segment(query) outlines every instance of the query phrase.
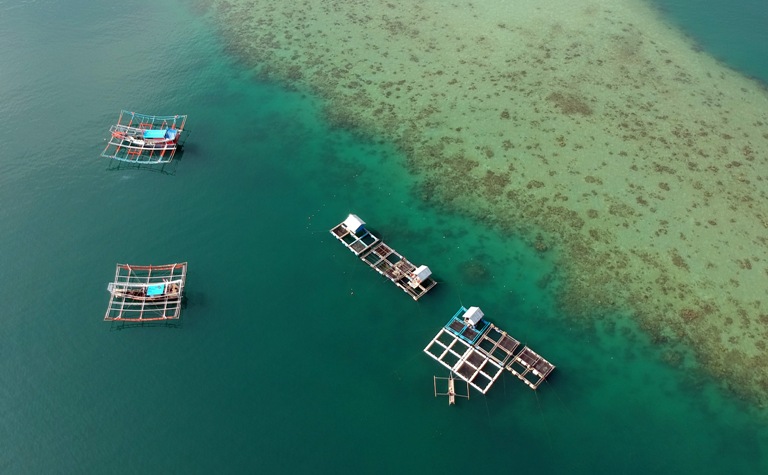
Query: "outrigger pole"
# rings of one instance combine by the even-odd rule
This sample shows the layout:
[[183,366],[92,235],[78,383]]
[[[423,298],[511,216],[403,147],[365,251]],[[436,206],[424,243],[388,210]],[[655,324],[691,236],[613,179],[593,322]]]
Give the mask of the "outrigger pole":
[[[450,372],[449,377],[441,377],[433,376],[434,389],[435,397],[440,396],[448,396],[449,405],[455,405],[456,397],[464,397],[469,399],[469,383],[465,381],[466,387],[466,394],[457,394],[455,386],[455,379],[453,376],[453,372]],[[448,388],[447,392],[438,392],[437,385],[437,380],[447,380]]]

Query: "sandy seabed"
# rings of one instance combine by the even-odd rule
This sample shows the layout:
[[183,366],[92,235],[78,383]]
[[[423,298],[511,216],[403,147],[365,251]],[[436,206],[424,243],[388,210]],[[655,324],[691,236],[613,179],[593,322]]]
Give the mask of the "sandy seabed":
[[[763,406],[768,402],[768,299],[768,204],[765,193],[768,164],[768,93],[764,87],[715,61],[640,0],[591,0],[583,3],[558,0],[461,0],[375,0],[215,1],[200,4],[213,15],[227,42],[229,51],[264,77],[311,91],[327,100],[326,114],[333,124],[391,140],[405,152],[410,170],[418,177],[420,195],[435,206],[468,214],[498,227],[503,232],[525,236],[540,252],[556,252],[567,283],[560,291],[563,313],[584,319],[597,318],[627,308],[658,342],[682,342],[694,350],[701,366],[731,389]],[[672,355],[669,362],[682,364],[683,358]]]

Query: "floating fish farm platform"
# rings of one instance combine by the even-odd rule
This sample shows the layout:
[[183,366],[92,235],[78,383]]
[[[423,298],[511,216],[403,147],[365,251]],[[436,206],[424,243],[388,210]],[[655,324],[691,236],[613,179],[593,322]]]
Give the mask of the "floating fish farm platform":
[[527,346],[520,349],[521,343],[504,331],[484,319],[482,311],[477,307],[466,308],[462,306],[425,348],[424,352],[483,394],[487,392],[506,369],[534,390],[551,374],[556,367]]
[[391,281],[414,299],[416,301],[436,285],[436,281],[431,277],[431,270],[426,265],[416,266],[367,230],[363,221],[354,214],[350,214],[344,221],[330,230],[331,234],[345,245],[351,251],[372,268]]

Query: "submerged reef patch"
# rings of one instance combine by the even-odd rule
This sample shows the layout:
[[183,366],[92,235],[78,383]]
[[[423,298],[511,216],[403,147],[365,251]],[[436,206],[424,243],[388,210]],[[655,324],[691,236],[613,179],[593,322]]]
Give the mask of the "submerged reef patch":
[[593,114],[593,110],[587,103],[585,100],[575,95],[567,93],[554,92],[549,94],[546,99],[551,102],[560,109],[563,114],[570,115],[576,115],[576,114],[588,116]]

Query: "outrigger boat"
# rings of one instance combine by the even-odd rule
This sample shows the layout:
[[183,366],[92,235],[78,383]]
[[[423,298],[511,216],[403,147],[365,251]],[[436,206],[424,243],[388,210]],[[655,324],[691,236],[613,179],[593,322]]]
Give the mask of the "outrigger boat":
[[178,129],[170,129],[144,130],[134,128],[113,126],[111,131],[113,138],[130,142],[131,144],[147,148],[161,148],[176,145],[179,137]]
[[111,135],[101,156],[127,162],[153,164],[170,162],[173,158],[177,149],[183,145],[180,143],[187,117],[186,115],[163,116],[151,116],[123,110],[120,114],[117,124],[110,126]]
[[171,298],[175,298],[179,296],[181,281],[177,281],[155,284],[126,284],[120,285],[113,283],[108,284],[108,291],[117,297],[122,297],[135,300],[154,301],[159,301]]
[[109,321],[118,321],[139,322],[175,319],[180,318],[187,266],[186,262],[177,264],[140,266],[125,264],[117,264],[115,274],[114,281],[108,284],[107,289],[110,294],[110,300],[104,320]]

